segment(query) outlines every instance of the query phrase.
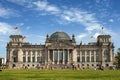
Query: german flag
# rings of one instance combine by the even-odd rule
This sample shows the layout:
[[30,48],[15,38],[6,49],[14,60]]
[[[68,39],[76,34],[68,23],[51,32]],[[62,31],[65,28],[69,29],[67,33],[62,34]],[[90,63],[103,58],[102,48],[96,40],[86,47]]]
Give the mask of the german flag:
[[23,41],[26,37],[25,35],[23,38]]
[[17,32],[18,31],[18,27],[15,27],[14,30],[15,31]]

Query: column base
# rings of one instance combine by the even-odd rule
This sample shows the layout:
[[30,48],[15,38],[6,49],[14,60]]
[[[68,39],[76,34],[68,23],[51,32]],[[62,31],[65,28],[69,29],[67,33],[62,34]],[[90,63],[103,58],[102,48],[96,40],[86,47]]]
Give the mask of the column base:
[[69,62],[66,63],[69,64]]
[[54,64],[54,62],[51,63]]
[[59,62],[56,63],[59,64]]

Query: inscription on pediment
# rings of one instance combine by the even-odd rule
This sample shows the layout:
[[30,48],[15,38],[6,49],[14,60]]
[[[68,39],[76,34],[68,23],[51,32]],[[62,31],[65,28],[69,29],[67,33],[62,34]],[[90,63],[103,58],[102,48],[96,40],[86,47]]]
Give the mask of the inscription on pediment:
[[73,43],[67,42],[53,42],[52,44],[47,47],[50,48],[57,48],[55,49],[60,48],[58,49],[62,48],[60,49],[65,48],[73,48],[75,46],[71,44]]

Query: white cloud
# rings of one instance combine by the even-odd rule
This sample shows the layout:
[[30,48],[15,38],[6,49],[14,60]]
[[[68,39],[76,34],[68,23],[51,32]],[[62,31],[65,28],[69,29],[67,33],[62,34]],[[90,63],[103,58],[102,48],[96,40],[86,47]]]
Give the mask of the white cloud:
[[12,10],[6,8],[0,7],[0,17],[5,18],[7,18],[13,14]]
[[0,17],[3,18],[18,17],[21,16],[19,15],[17,10],[12,10],[14,9],[7,8],[0,6]]
[[8,24],[3,22],[0,22],[0,35],[5,35],[11,33],[12,33],[12,29],[11,25]]
[[52,13],[52,14],[59,13],[60,9],[59,11],[59,8],[53,5],[48,4],[48,2],[46,1],[36,1],[38,2],[33,2],[33,4],[37,10],[42,10]]
[[19,23],[15,25],[19,26],[23,26],[25,24],[23,23]]
[[31,42],[33,44],[37,44],[35,43],[39,44],[37,43],[41,44],[44,44],[45,42],[46,37],[45,36],[41,36],[36,34],[27,34],[29,35],[24,35],[27,37],[25,41],[27,42]]
[[109,22],[114,22],[114,20],[112,19],[110,19]]
[[8,1],[16,4],[23,5],[25,4],[27,0],[6,0]]
[[84,34],[77,35],[76,38],[77,40],[81,40],[83,38],[87,36],[87,34],[83,33]]
[[67,21],[72,22],[76,22],[82,24],[84,27],[85,25],[86,30],[90,32],[91,31],[97,29],[97,30],[100,29],[100,25],[94,15],[95,14],[89,13],[86,11],[81,10],[72,8],[73,9],[67,10],[66,10],[61,14],[61,18]]

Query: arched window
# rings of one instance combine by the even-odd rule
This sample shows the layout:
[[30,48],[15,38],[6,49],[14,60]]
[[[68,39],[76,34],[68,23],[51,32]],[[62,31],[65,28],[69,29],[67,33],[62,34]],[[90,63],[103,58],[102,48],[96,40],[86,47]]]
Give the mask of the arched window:
[[18,62],[18,55],[17,57],[18,53],[18,50],[14,50],[16,51],[13,51],[13,62]]
[[77,57],[77,62],[80,62],[80,57]]
[[110,60],[109,56],[110,58],[109,53],[109,52],[110,51],[106,50],[104,52],[104,60],[105,62],[109,62]]
[[13,56],[17,56],[18,51],[16,50],[14,51],[13,52]]

